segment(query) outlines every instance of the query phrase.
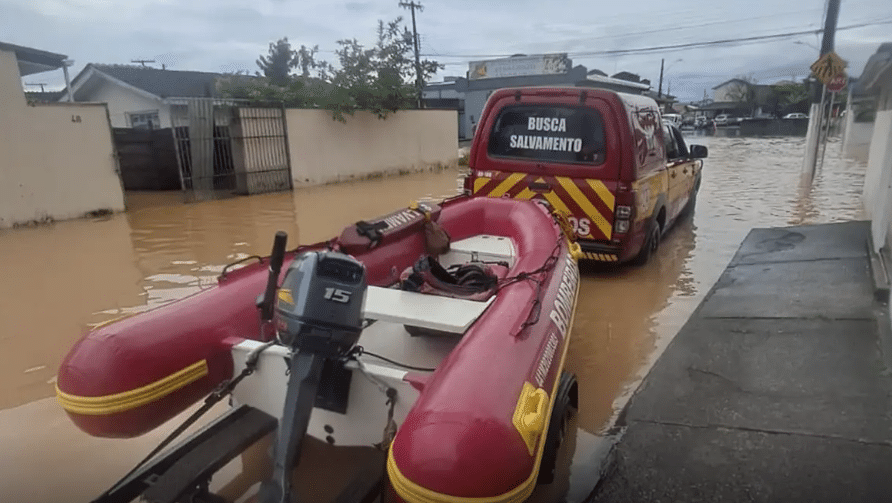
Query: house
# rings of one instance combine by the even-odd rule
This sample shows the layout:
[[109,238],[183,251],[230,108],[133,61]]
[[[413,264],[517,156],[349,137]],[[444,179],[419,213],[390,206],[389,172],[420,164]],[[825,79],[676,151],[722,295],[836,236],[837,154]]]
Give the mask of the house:
[[[220,98],[216,83],[223,74],[204,72],[171,70],[129,65],[109,65],[90,63],[72,81],[73,102],[101,102],[107,104],[113,128],[139,128],[152,129],[173,127],[172,115],[185,114],[185,98]],[[61,101],[69,101],[66,96]]]
[[700,108],[712,117],[718,114],[725,114],[741,117],[779,117],[790,112],[807,112],[806,97],[796,103],[783,103],[780,90],[789,86],[803,85],[789,80],[784,80],[771,84],[756,84],[740,78],[733,78],[713,87],[713,102]]
[[866,172],[863,187],[863,204],[867,215],[871,220],[871,233],[873,249],[880,254],[886,265],[886,272],[892,265],[892,231],[892,163],[892,42],[880,44],[876,53],[869,58],[862,73],[852,91],[854,95],[868,95],[872,97],[874,105],[872,134],[869,146]]
[[59,91],[48,91],[32,92],[26,91],[25,94],[26,99],[30,102],[41,103],[55,103],[61,101],[68,91],[64,90]]
[[749,93],[754,84],[738,78],[734,78],[717,85],[712,88],[713,92],[713,102],[742,102]]

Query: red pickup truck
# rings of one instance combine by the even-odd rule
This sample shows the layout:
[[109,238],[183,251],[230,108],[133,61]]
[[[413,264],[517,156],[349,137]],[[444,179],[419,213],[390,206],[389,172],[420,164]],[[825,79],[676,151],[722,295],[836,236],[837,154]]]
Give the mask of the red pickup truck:
[[707,147],[696,145],[687,146],[677,126],[663,121],[657,103],[649,97],[583,87],[530,87],[501,89],[491,95],[483,111],[471,148],[469,160],[470,173],[465,180],[465,191],[480,196],[546,200],[554,211],[564,215],[572,224],[585,259],[603,262],[647,262],[657,249],[663,234],[681,214],[693,210],[701,180],[703,160],[707,155]]

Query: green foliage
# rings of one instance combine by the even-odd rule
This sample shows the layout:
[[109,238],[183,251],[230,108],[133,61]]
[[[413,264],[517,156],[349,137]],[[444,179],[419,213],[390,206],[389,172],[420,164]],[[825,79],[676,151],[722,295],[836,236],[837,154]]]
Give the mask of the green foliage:
[[790,83],[777,86],[774,86],[773,91],[777,96],[779,100],[779,104],[783,106],[787,106],[799,103],[809,98],[809,93],[808,89],[804,84],[796,83]]
[[[229,97],[262,101],[279,101],[290,107],[321,108],[331,111],[333,118],[343,122],[357,110],[369,110],[382,120],[398,110],[415,108],[419,100],[418,90],[415,85],[416,76],[412,33],[402,25],[402,17],[389,22],[378,21],[378,40],[372,48],[366,48],[355,39],[338,40],[340,47],[337,51],[338,68],[325,61],[317,61],[318,46],[293,50],[286,37],[270,45],[268,56],[261,56],[256,62],[264,77],[253,78],[237,75],[228,76],[220,85],[222,95]],[[422,82],[444,67],[435,61],[423,60],[420,65]],[[292,75],[292,69],[300,69],[300,75]]]
[[792,83],[772,86],[769,98],[769,103],[772,107],[774,116],[779,117],[791,110],[796,111],[802,106],[791,108],[811,98],[806,84],[802,83]]
[[295,55],[287,38],[279,39],[275,44],[269,43],[269,52],[267,56],[260,55],[256,62],[263,74],[273,85],[282,86],[287,85],[290,77],[291,70],[295,65]]

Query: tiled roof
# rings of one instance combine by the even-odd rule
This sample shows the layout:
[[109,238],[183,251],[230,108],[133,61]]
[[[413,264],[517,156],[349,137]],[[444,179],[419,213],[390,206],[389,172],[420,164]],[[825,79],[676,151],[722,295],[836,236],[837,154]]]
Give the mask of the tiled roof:
[[179,71],[127,65],[108,65],[91,63],[90,66],[107,75],[162,98],[181,97],[217,97],[216,80],[223,75],[215,73],[191,71]]

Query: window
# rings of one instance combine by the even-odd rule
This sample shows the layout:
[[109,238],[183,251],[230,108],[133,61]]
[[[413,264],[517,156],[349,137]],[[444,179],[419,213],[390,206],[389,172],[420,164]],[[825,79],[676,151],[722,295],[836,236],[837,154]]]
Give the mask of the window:
[[685,157],[689,154],[681,137],[680,131],[676,128],[664,123],[663,126],[663,132],[666,151],[666,156],[667,160],[672,160]]
[[488,152],[492,156],[510,157],[567,163],[602,164],[606,157],[606,141],[602,118],[597,110],[580,107],[531,106],[513,106],[502,109],[490,134]]
[[129,120],[131,128],[140,129],[156,129],[160,127],[160,123],[158,111],[156,109],[155,111],[151,111],[135,113],[128,113]]

